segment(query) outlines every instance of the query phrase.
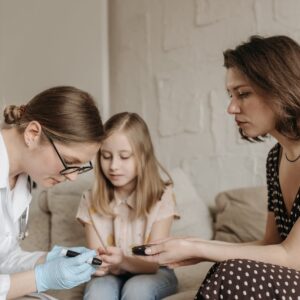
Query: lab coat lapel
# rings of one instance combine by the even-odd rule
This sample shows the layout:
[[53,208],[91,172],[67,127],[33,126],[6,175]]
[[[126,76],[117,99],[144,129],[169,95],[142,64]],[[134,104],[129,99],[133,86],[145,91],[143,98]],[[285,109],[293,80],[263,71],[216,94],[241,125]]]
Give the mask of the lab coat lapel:
[[28,179],[28,175],[24,174],[20,174],[18,177],[16,184],[13,190],[11,212],[11,216],[14,222],[17,221],[30,203],[32,198],[30,191],[30,189]]

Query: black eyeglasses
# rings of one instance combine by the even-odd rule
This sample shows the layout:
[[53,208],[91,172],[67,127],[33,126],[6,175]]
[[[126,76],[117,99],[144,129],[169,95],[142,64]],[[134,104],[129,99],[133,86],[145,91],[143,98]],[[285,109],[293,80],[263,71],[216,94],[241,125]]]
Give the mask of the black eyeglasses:
[[89,171],[93,169],[93,166],[91,161],[90,160],[89,165],[85,166],[67,166],[57,149],[52,139],[44,132],[45,135],[53,147],[59,158],[64,167],[64,169],[59,172],[62,175],[68,175],[76,172],[79,174],[81,174]]

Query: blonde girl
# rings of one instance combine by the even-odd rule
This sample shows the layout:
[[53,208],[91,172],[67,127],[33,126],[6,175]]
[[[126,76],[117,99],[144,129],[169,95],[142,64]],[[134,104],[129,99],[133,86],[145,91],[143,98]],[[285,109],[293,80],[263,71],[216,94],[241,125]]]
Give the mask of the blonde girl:
[[[151,139],[147,125],[141,117],[135,113],[124,112],[115,115],[108,120],[104,126],[104,136],[100,150],[97,156],[96,169],[96,180],[92,191],[86,191],[83,195],[78,211],[78,219],[84,225],[89,249],[98,249],[104,266],[96,273],[97,277],[89,283],[85,291],[84,300],[98,299],[145,299],[160,299],[176,292],[177,280],[173,271],[167,268],[159,267],[157,263],[147,262],[141,258],[132,255],[132,247],[141,244],[168,237],[173,220],[176,216],[174,196],[172,190],[172,182],[170,177],[156,159]],[[159,170],[167,176],[169,181],[164,181],[160,175]]]

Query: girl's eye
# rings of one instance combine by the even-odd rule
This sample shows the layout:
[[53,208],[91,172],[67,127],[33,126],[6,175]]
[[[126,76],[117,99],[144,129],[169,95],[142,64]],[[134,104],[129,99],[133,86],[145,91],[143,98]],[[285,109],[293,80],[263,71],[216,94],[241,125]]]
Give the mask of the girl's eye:
[[111,158],[111,156],[105,155],[101,154],[103,155],[101,155],[103,159],[107,160]]
[[123,156],[121,158],[122,160],[126,160],[130,158],[130,156],[125,156],[127,157]]

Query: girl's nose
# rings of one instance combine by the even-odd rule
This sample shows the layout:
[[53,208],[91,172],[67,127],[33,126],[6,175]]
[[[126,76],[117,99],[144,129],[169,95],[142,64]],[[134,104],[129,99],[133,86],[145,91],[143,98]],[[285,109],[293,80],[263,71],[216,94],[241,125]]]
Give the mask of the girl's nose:
[[118,167],[118,159],[116,158],[112,158],[110,165],[110,169],[112,170],[116,170]]
[[239,105],[237,101],[234,97],[232,97],[230,102],[227,108],[227,112],[230,114],[236,114],[240,113],[240,109]]

